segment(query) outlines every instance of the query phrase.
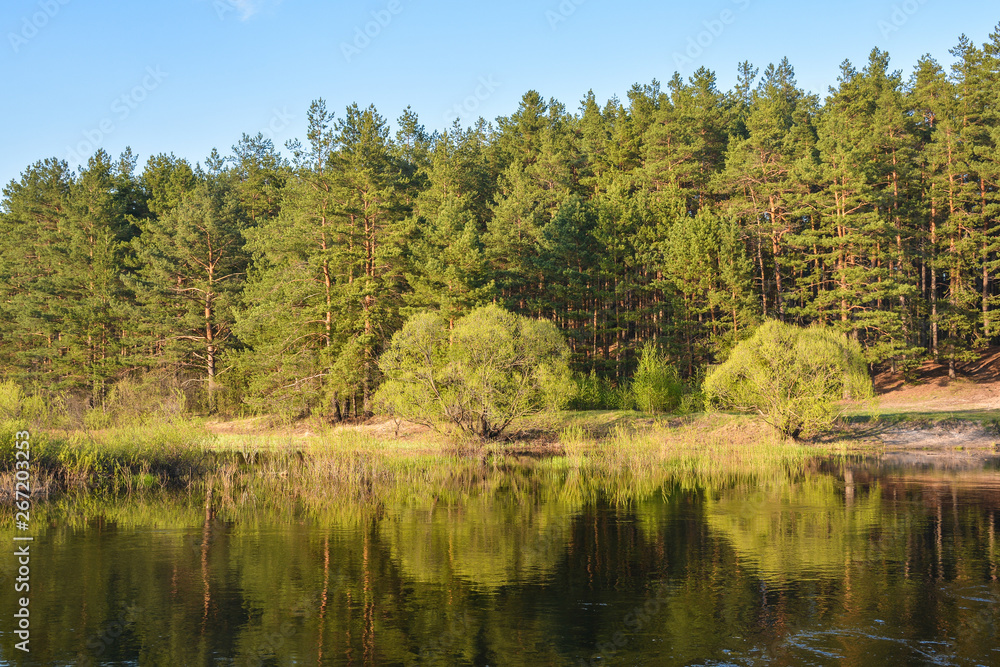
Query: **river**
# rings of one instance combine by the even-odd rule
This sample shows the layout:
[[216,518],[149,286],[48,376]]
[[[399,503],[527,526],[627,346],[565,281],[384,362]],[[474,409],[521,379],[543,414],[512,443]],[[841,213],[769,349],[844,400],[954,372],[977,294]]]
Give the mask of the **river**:
[[522,471],[487,487],[471,485],[460,492],[404,497],[372,506],[274,512],[250,496],[226,510],[196,493],[123,497],[67,496],[36,508],[30,575],[31,653],[14,650],[15,556],[0,556],[2,664],[70,665],[1000,665],[1000,547],[996,538],[1000,513],[1000,460],[991,457],[942,459],[890,455],[816,460],[780,478],[754,481],[671,480],[627,500],[584,494],[572,470],[541,476]]

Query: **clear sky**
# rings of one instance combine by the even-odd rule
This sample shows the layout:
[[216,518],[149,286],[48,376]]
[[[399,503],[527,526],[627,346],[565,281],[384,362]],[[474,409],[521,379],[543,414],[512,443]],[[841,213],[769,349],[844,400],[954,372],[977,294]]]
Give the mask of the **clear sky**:
[[166,151],[199,162],[216,146],[225,155],[242,134],[266,131],[280,148],[289,139],[304,138],[307,105],[321,96],[338,116],[349,103],[373,104],[391,121],[409,104],[429,131],[446,127],[458,112],[466,124],[515,112],[521,94],[532,88],[575,111],[590,88],[602,103],[614,94],[622,98],[634,82],[667,81],[675,70],[686,76],[703,64],[716,72],[723,91],[734,85],[737,62],[748,60],[761,68],[787,55],[803,88],[825,95],[845,58],[861,67],[874,46],[888,50],[894,66],[908,76],[920,55],[928,52],[946,65],[960,33],[981,45],[1000,21],[1000,6],[993,0],[972,0],[957,6],[940,0],[842,0],[817,3],[785,0],[714,0],[690,3],[611,0],[364,0],[359,2],[287,0],[149,0],[125,3],[108,0],[4,0],[0,9],[0,70],[5,91],[0,107],[0,183],[6,184],[32,162],[48,157],[68,159],[74,167],[99,145],[116,157],[129,144],[143,165],[150,155]]

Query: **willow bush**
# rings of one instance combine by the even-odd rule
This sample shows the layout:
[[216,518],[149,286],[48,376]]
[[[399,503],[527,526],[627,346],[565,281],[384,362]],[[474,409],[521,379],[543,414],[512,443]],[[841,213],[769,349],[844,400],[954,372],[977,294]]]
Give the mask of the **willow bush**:
[[844,399],[863,400],[873,398],[874,392],[863,353],[859,343],[832,329],[820,327],[802,328],[776,321],[770,321],[761,326],[751,338],[737,345],[728,360],[715,369],[705,380],[704,390],[707,401],[716,407],[757,414],[783,434],[794,438],[829,430],[839,415],[838,403]]
[[495,439],[517,418],[549,408],[560,408],[574,393],[568,363],[569,349],[554,323],[519,316],[492,304],[475,310],[456,321],[453,330],[449,330],[447,320],[438,314],[428,313],[413,316],[393,338],[378,364],[385,379],[376,396],[376,404],[391,414],[437,428],[451,428],[486,439]]

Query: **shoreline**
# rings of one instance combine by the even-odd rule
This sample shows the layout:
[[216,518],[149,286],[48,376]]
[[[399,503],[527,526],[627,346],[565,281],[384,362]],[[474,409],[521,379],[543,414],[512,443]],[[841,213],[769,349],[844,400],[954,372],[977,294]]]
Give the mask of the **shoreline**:
[[[538,415],[520,422],[506,441],[482,442],[450,437],[421,426],[378,417],[361,424],[331,426],[318,423],[300,423],[274,427],[259,419],[212,422],[202,420],[143,425],[93,432],[37,431],[33,493],[44,498],[75,491],[127,494],[151,489],[188,490],[208,484],[216,477],[251,487],[263,480],[294,480],[295,493],[360,497],[403,484],[431,491],[455,478],[490,470],[539,465],[576,466],[603,477],[627,477],[646,480],[703,469],[722,474],[731,469],[743,474],[766,475],[808,459],[826,456],[877,456],[889,462],[975,466],[1000,457],[1000,436],[994,422],[951,419],[932,422],[923,418],[884,420],[855,416],[839,431],[806,441],[783,440],[772,428],[751,417],[721,413],[702,413],[686,416],[656,416],[620,411],[596,411]],[[13,488],[13,454],[3,451],[0,489]]]

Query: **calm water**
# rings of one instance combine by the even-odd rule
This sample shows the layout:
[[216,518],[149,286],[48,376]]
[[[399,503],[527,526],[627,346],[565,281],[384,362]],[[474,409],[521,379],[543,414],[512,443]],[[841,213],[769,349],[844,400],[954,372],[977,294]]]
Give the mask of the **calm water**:
[[[31,569],[32,652],[26,661],[12,649],[13,556],[0,556],[3,664],[291,665],[1000,665],[1000,544],[1000,465],[996,460],[937,467],[899,460],[820,462],[780,483],[669,484],[642,499],[617,505],[600,499],[581,500],[562,483],[513,483],[449,500],[398,502],[368,513],[278,515],[254,511],[251,498],[236,512],[205,510],[204,499],[180,496],[168,503],[79,499],[39,508]],[[0,538],[12,544],[9,529]]]

